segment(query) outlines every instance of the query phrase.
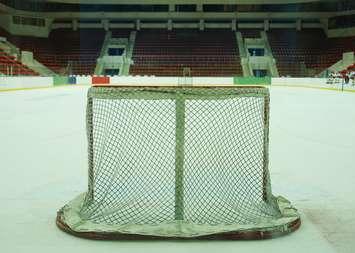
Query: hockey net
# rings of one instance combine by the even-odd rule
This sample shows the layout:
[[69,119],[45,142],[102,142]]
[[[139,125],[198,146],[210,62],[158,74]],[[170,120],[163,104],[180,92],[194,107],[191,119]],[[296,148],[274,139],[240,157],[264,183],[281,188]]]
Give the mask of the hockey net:
[[87,131],[89,147],[89,183],[87,192],[79,196],[65,206],[58,212],[57,223],[61,229],[76,235],[99,239],[113,239],[142,237],[159,238],[214,238],[218,237],[234,239],[247,238],[267,238],[290,232],[298,228],[300,221],[297,211],[285,198],[272,196],[268,166],[269,90],[261,87],[91,87],[88,94],[87,119]]

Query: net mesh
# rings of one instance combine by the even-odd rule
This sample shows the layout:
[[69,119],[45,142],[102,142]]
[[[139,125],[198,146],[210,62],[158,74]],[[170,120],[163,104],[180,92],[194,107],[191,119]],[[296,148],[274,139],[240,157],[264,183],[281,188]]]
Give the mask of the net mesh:
[[144,234],[162,236],[177,236],[188,237],[228,231],[260,229],[269,229],[297,219],[298,215],[285,199],[274,197],[271,192],[268,168],[268,117],[269,97],[268,90],[264,88],[245,88],[231,87],[227,88],[137,87],[92,87],[89,92],[87,118],[89,149],[89,188],[87,193],[80,196],[63,208],[63,214],[67,224],[77,231],[99,231]]

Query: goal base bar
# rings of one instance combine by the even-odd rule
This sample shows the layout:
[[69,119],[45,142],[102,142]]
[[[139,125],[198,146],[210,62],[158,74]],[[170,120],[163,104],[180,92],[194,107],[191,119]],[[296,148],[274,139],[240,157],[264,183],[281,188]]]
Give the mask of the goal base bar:
[[288,223],[281,226],[276,227],[272,230],[265,230],[241,231],[230,232],[207,235],[194,237],[170,237],[156,236],[133,234],[127,234],[115,232],[116,233],[99,232],[95,231],[89,232],[78,232],[71,229],[65,222],[63,218],[63,213],[60,209],[57,214],[56,223],[59,229],[71,235],[82,238],[86,239],[97,240],[257,240],[270,239],[286,235],[295,231],[300,227],[301,223],[300,218]]

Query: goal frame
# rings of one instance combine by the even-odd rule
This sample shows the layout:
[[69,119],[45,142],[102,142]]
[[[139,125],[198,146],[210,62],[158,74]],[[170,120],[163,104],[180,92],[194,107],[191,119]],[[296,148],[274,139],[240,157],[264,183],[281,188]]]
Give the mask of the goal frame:
[[[138,240],[175,239],[204,239],[247,240],[266,239],[273,238],[290,233],[298,229],[301,224],[300,218],[272,228],[264,228],[249,230],[229,232],[191,237],[175,237],[177,236],[168,237],[110,232],[95,231],[89,232],[79,232],[72,229],[65,221],[63,209],[57,212],[56,224],[62,230],[72,235],[88,239],[105,240],[130,240],[134,239]],[[176,158],[175,175],[175,220],[182,220],[184,215],[183,192],[183,187],[182,183],[183,177],[183,167],[184,153],[183,149],[184,137],[184,133],[185,101],[177,98],[175,102],[179,110],[176,111],[176,143],[175,154]],[[232,89],[239,89],[241,92],[253,89],[267,89],[262,86],[211,85],[186,86],[166,85],[95,85],[94,87],[121,89],[133,88],[154,90],[163,88],[167,89],[171,88],[176,89],[180,88],[184,89],[213,89],[217,88]],[[87,135],[88,143],[89,165],[88,171],[89,175],[87,198],[93,195],[93,176],[94,171],[93,158],[93,98],[89,92],[87,107]],[[263,200],[267,200],[268,193],[266,187],[269,179],[268,170],[269,159],[268,156],[269,130],[269,114],[270,100],[269,95],[264,97],[264,113],[263,117],[264,121],[264,148],[263,157],[264,161],[263,166]],[[138,99],[134,96],[127,99]]]

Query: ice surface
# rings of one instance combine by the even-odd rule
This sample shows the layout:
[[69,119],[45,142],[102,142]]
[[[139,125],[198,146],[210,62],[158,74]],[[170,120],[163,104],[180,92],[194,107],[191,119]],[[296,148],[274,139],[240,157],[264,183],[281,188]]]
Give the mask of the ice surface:
[[237,241],[149,242],[99,242],[75,238],[57,229],[55,225],[56,211],[79,193],[87,189],[87,148],[85,127],[86,87],[62,87],[52,89],[5,92],[0,93],[0,215],[1,219],[0,240],[0,252],[7,252],[151,252],[258,252],[353,252],[355,245],[355,158],[355,93],[345,93],[312,89],[273,87],[271,91],[270,169],[274,195],[283,194],[299,209],[302,216],[302,226],[298,231],[287,236],[276,239],[263,241]]

